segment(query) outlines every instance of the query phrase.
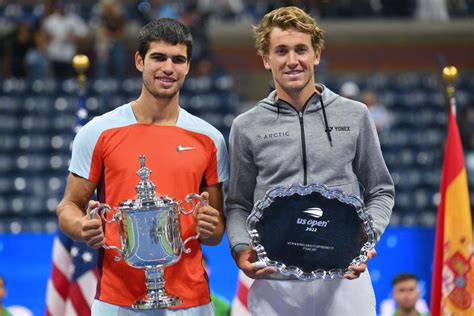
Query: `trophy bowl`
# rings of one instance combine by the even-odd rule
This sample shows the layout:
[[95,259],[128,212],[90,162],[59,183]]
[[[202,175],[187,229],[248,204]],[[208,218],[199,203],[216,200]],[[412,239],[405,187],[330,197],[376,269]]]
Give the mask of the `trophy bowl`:
[[178,297],[165,292],[164,267],[175,263],[180,259],[182,252],[189,253],[190,249],[185,247],[189,241],[198,239],[199,235],[192,236],[183,241],[181,236],[179,214],[188,215],[192,213],[196,203],[193,198],[199,199],[202,204],[206,204],[199,194],[193,193],[188,194],[185,200],[193,205],[190,211],[185,211],[180,202],[168,196],[157,197],[155,191],[156,187],[149,179],[151,172],[145,165],[145,156],[139,156],[140,168],[137,173],[141,180],[136,187],[137,199],[123,201],[115,209],[111,220],[106,220],[106,214],[112,210],[110,206],[105,203],[90,211],[90,218],[94,218],[98,213],[105,224],[118,223],[120,247],[104,245],[104,249],[117,251],[119,255],[115,257],[116,261],[124,260],[127,264],[135,268],[145,270],[147,291],[146,295],[134,303],[131,307],[138,309],[150,309],[165,308],[183,303]]
[[287,187],[281,186],[268,190],[262,199],[256,202],[252,211],[247,220],[247,226],[251,239],[251,245],[257,254],[259,266],[269,266],[276,267],[280,273],[288,279],[297,279],[307,281],[318,279],[330,279],[343,278],[348,271],[349,265],[358,265],[367,261],[368,251],[374,247],[376,240],[376,235],[373,225],[373,220],[364,207],[363,201],[355,195],[349,195],[338,189],[330,189],[321,183],[306,185],[294,184]]

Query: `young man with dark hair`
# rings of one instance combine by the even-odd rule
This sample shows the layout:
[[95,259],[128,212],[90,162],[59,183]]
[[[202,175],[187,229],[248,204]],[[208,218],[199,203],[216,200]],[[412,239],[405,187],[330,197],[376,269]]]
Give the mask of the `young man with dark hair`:
[[[234,258],[239,268],[248,276],[255,279],[249,291],[248,306],[252,315],[316,315],[320,316],[351,315],[375,316],[375,297],[369,275],[366,271],[366,263],[349,267],[350,271],[344,279],[304,281],[287,280],[272,267],[262,267],[256,263],[256,254],[250,245],[250,237],[246,228],[246,220],[256,201],[261,200],[266,191],[280,185],[287,186],[297,183],[304,185],[318,183],[359,196],[363,199],[368,212],[372,215],[377,236],[380,237],[389,222],[394,196],[394,186],[383,159],[374,123],[368,110],[364,104],[342,97],[315,81],[315,69],[320,61],[323,44],[323,32],[312,17],[297,7],[281,7],[265,15],[259,25],[255,27],[256,47],[266,69],[271,72],[276,89],[253,108],[236,118],[233,123],[230,136],[230,150],[231,171],[228,197],[226,203],[227,219],[227,230]],[[375,255],[374,248],[369,254],[369,259]],[[278,135],[278,137],[264,137],[267,135]]]
[[422,313],[416,310],[416,304],[420,296],[420,293],[418,289],[418,279],[415,275],[408,273],[399,273],[392,281],[392,294],[394,299],[396,303],[396,310],[393,316],[428,316],[428,313]]
[[[210,299],[208,278],[201,262],[202,255],[201,244],[215,245],[220,242],[224,232],[223,203],[223,183],[228,177],[228,161],[225,143],[222,134],[209,124],[182,109],[179,104],[179,93],[189,69],[192,49],[192,38],[188,29],[181,23],[172,19],[164,18],[150,22],[140,30],[138,50],[135,54],[135,66],[142,74],[143,83],[140,96],[135,100],[103,115],[95,118],[80,130],[74,141],[67,185],[64,196],[58,207],[57,212],[61,229],[74,239],[84,242],[91,247],[98,248],[105,245],[120,245],[118,225],[107,225],[105,230],[99,217],[89,219],[89,212],[101,202],[116,208],[120,202],[136,197],[135,188],[139,180],[136,174],[139,167],[138,156],[146,155],[146,166],[152,171],[151,179],[157,186],[157,195],[166,195],[182,202],[188,193],[201,192],[201,197],[208,201],[208,205],[197,205],[194,216],[180,216],[182,241],[199,233],[199,239],[190,241],[186,246],[190,248],[190,253],[183,252],[178,262],[163,269],[167,292],[180,298],[184,303],[167,309],[147,311],[129,308],[146,294],[145,271],[133,268],[123,261],[115,262],[116,252],[100,248],[99,253],[99,277],[96,295],[92,308],[92,315],[214,315]],[[99,201],[89,201],[96,189]]]

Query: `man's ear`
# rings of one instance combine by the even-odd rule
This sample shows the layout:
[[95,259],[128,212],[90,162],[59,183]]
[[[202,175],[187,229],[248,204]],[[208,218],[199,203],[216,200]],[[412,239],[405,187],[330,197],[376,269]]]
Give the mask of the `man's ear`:
[[271,64],[270,66],[269,56],[266,54],[262,56],[262,60],[265,68],[267,70],[271,70]]
[[191,67],[191,60],[189,59],[187,63],[187,69],[185,73],[185,75],[188,75],[189,72]]
[[320,62],[321,54],[321,48],[317,48],[315,52],[314,66],[318,66]]
[[143,72],[144,62],[141,56],[137,50],[135,53],[135,67],[136,67],[138,71]]

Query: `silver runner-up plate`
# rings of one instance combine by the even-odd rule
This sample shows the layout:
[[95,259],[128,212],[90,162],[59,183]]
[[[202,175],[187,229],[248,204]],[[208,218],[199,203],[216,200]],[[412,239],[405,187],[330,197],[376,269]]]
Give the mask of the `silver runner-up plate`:
[[280,186],[268,190],[262,199],[256,202],[252,211],[247,220],[247,226],[251,239],[251,245],[257,254],[258,260],[257,265],[277,268],[279,272],[287,278],[308,281],[316,279],[333,279],[342,278],[349,270],[349,265],[358,265],[367,261],[368,251],[372,249],[376,242],[376,235],[373,225],[373,219],[364,207],[364,203],[358,196],[346,194],[338,189],[330,189],[322,184],[315,183],[307,185],[294,184],[288,187]]

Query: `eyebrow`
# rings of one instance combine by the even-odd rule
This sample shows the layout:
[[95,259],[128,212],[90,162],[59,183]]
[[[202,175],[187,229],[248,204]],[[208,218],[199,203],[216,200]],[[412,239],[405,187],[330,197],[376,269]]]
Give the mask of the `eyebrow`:
[[158,52],[152,52],[154,53],[150,53],[150,57],[169,57],[174,58],[178,57],[179,58],[184,58],[187,62],[188,58],[184,55],[180,54],[176,55],[172,55],[170,56],[166,54]]
[[281,44],[277,46],[274,47],[274,49],[284,48],[288,48],[292,47],[296,48],[305,47],[310,47],[305,43],[299,43],[295,45],[293,45]]

